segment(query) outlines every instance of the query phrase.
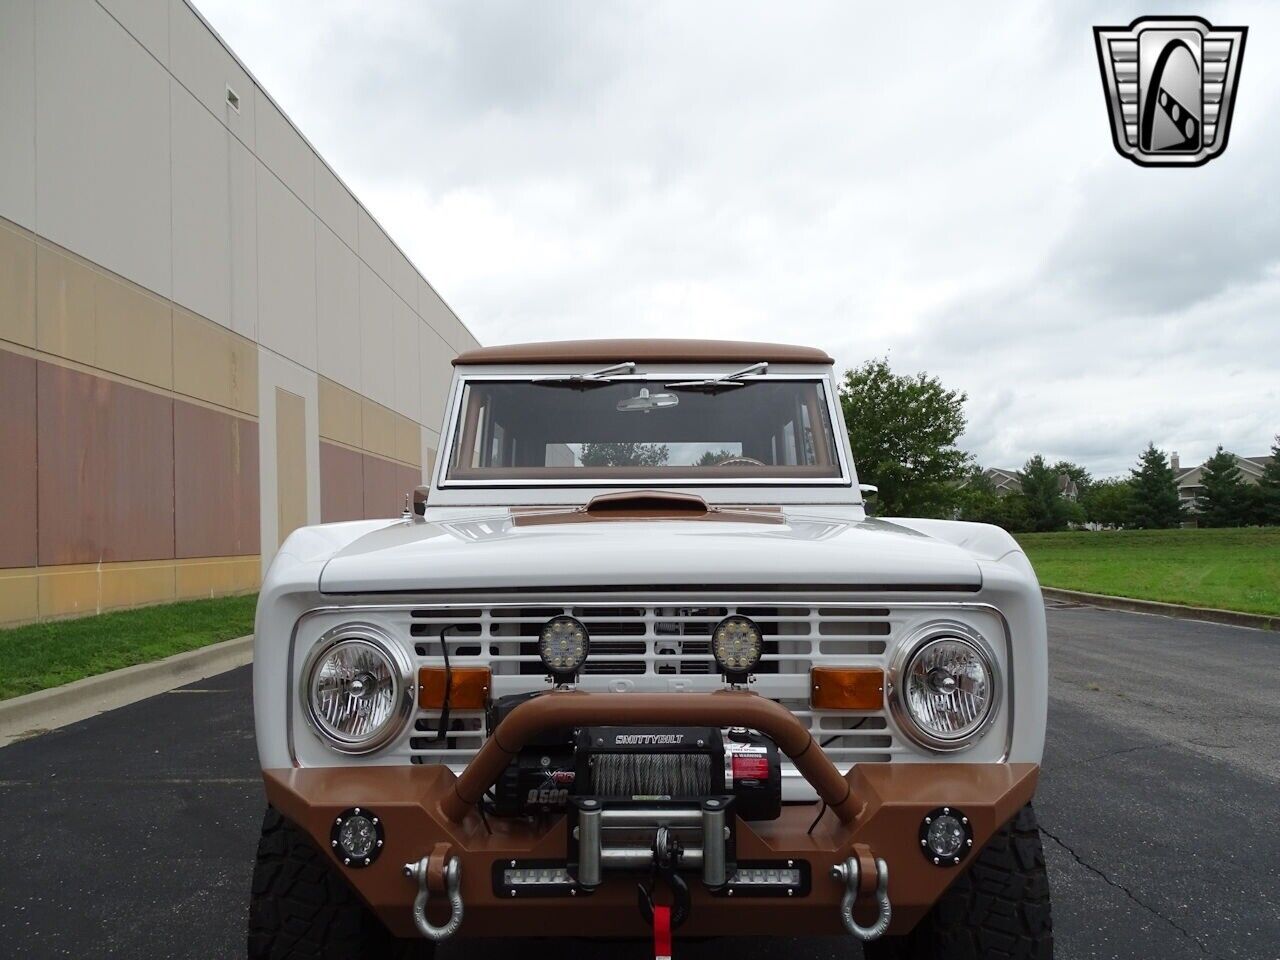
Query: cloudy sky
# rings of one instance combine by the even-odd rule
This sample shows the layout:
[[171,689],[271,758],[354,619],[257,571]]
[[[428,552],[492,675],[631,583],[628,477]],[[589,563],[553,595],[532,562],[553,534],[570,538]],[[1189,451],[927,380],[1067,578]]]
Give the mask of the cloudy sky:
[[969,431],[961,442],[986,465],[1019,466],[1032,452],[1077,460],[1102,475],[1124,471],[1149,440],[1190,460],[1206,457],[1218,442],[1245,455],[1264,454],[1280,427],[1280,77],[1280,5],[1200,3],[1195,11],[1215,23],[1250,27],[1230,145],[1224,156],[1199,169],[1143,169],[1119,157],[1112,148],[1091,28],[1161,11],[1123,4],[950,4],[563,2],[423,2],[419,0],[198,0],[196,4],[483,343],[593,336],[706,336],[803,342],[825,347],[845,367],[884,353],[900,371],[926,370],[968,394]]

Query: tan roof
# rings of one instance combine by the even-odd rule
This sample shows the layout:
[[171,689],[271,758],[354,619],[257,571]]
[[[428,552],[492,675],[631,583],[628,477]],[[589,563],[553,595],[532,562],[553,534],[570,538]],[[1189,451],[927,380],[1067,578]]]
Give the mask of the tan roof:
[[747,364],[757,362],[833,364],[834,360],[823,351],[815,348],[780,344],[733,341],[686,339],[615,339],[611,340],[579,340],[500,345],[467,351],[454,358],[453,365],[540,363],[581,363],[610,364],[626,362],[719,362]]

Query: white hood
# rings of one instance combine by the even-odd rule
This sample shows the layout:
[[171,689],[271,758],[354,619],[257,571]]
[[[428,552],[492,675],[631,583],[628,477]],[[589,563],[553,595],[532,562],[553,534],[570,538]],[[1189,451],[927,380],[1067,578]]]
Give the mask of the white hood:
[[601,586],[744,586],[758,584],[896,589],[979,590],[983,581],[977,558],[963,548],[890,521],[818,517],[809,509],[784,512],[772,523],[670,519],[617,520],[524,525],[507,510],[486,515],[393,524],[360,537],[336,552],[324,567],[319,586],[324,593],[396,592],[562,588]]

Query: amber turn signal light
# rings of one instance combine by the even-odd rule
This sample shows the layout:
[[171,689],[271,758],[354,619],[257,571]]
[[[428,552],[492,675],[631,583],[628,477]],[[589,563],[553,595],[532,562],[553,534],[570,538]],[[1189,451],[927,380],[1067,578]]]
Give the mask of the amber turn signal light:
[[882,708],[884,693],[884,672],[875,668],[854,668],[814,667],[811,671],[811,706],[821,709],[858,710],[874,710]]
[[[473,667],[454,667],[449,671],[448,698],[450,708],[454,710],[477,710],[486,708],[491,682],[491,674],[489,668]],[[419,705],[421,709],[438,710],[443,708],[446,698],[446,670],[442,667],[421,667],[419,671]]]

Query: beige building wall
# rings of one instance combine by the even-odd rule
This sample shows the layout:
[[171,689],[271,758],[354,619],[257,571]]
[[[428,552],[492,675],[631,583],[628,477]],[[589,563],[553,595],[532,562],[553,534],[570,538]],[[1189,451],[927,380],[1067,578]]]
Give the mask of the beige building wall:
[[[0,514],[0,624],[253,588],[284,534],[295,525],[354,515],[391,516],[399,512],[399,489],[419,481],[435,453],[452,356],[478,342],[187,0],[4,0],[0,5],[0,279],[0,359],[14,397],[0,409],[0,446],[14,507]],[[99,459],[92,492],[68,480],[75,454],[87,450]],[[110,434],[133,462],[106,444],[89,444],[84,430]],[[66,502],[82,495],[100,511]]]

